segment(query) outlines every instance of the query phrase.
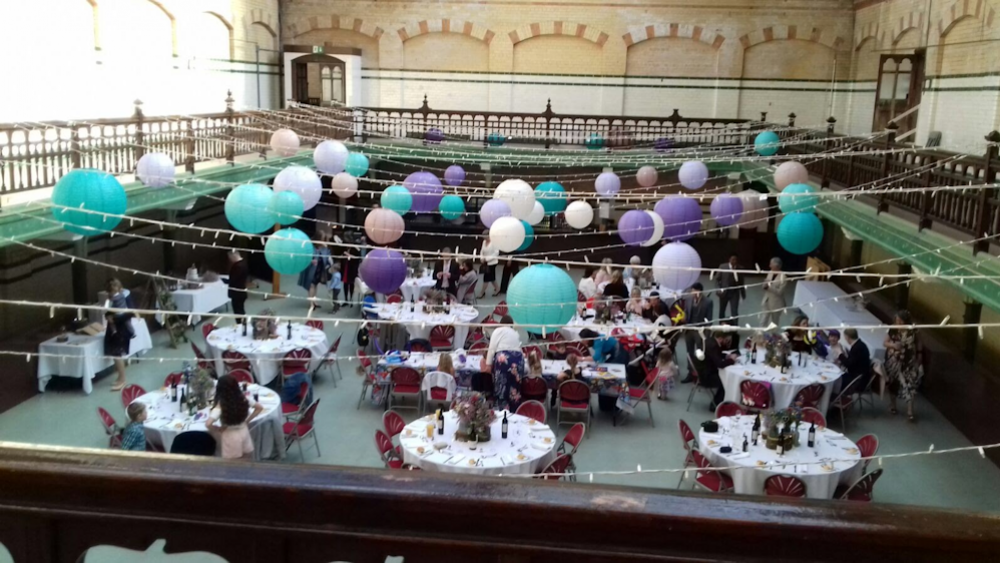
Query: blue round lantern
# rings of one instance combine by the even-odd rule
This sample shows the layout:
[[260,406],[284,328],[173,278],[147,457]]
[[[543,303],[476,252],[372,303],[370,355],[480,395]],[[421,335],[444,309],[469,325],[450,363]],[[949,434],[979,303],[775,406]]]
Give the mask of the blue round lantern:
[[561,184],[552,181],[540,183],[535,189],[535,193],[536,201],[540,202],[545,210],[545,215],[551,215],[563,212],[567,206],[567,196],[564,188]]
[[297,193],[289,191],[278,192],[273,194],[270,204],[270,210],[275,216],[277,223],[284,225],[291,225],[297,221],[304,211],[304,203],[301,197]]
[[782,247],[792,254],[803,255],[813,252],[821,243],[823,236],[823,226],[818,217],[811,213],[791,213],[782,219],[777,228],[777,238]]
[[450,220],[460,219],[465,212],[465,204],[461,197],[456,195],[447,195],[442,198],[439,204],[439,210],[444,218]]
[[293,228],[286,228],[276,232],[269,237],[265,245],[264,252],[266,260],[273,270],[281,274],[291,275],[299,273],[309,266],[314,256],[314,247],[308,236],[300,230]]
[[490,146],[496,147],[500,147],[505,143],[506,139],[503,135],[494,132],[487,135],[487,141]]
[[[576,287],[569,275],[562,269],[549,264],[536,264],[522,270],[510,281],[506,298],[509,313],[516,323],[524,325],[543,325],[548,332],[558,329],[570,321],[575,313],[577,294]],[[539,333],[543,330],[538,327],[527,327],[528,332]]]
[[[103,233],[114,229],[120,222],[127,209],[127,197],[123,187],[113,175],[95,169],[75,169],[63,176],[54,187],[51,198],[53,206],[53,214],[56,220],[62,222],[68,231],[85,236]],[[105,212],[112,215],[100,215]]]
[[225,201],[224,210],[227,220],[236,230],[246,233],[256,234],[264,232],[273,227],[277,221],[275,215],[270,208],[273,195],[272,189],[260,184],[245,184],[234,189],[228,194]]
[[818,195],[795,195],[798,194],[815,194],[815,190],[812,186],[805,184],[793,184],[786,187],[778,197],[779,207],[782,213],[813,212],[819,200]]
[[358,153],[351,153],[348,157],[345,166],[345,171],[352,176],[357,177],[363,176],[369,170],[369,159],[364,154]]
[[515,250],[519,252],[523,251],[529,248],[532,243],[534,239],[534,231],[532,226],[528,222],[520,220],[524,227],[525,233],[524,242]]
[[383,208],[391,210],[401,215],[405,214],[411,209],[413,201],[412,194],[404,186],[395,185],[386,188],[380,198],[380,203]]
[[774,155],[778,152],[781,143],[780,139],[776,133],[772,131],[763,131],[757,135],[754,142],[755,150],[760,156],[770,156]]
[[586,148],[590,150],[595,150],[602,149],[605,144],[605,140],[601,135],[596,133],[591,133],[585,142]]

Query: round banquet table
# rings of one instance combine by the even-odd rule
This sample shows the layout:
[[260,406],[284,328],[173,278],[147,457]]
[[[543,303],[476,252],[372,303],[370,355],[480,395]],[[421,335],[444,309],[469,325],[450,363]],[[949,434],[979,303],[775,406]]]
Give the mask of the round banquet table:
[[725,400],[741,403],[740,384],[745,380],[754,380],[770,385],[773,401],[772,408],[786,408],[792,405],[795,397],[803,388],[815,383],[823,384],[825,390],[816,408],[823,413],[827,412],[829,403],[839,384],[842,373],[837,365],[829,361],[816,358],[805,358],[805,365],[797,366],[798,353],[792,353],[791,358],[792,366],[787,374],[781,374],[779,369],[763,364],[764,352],[763,348],[758,348],[758,360],[756,364],[749,363],[744,352],[736,364],[727,367],[719,373],[725,392]]
[[[399,288],[404,301],[408,302],[412,299],[415,300],[420,298],[425,290],[429,289],[435,286],[436,281],[430,271],[426,271],[422,276],[418,277],[408,276]],[[355,281],[356,292],[362,296],[370,289],[359,276]]]
[[[548,466],[556,457],[557,442],[552,430],[547,426],[523,416],[508,413],[508,439],[501,439],[502,412],[497,413],[497,419],[491,426],[492,437],[489,442],[476,444],[454,440],[458,425],[456,415],[450,411],[445,413],[444,435],[437,434],[436,427],[432,438],[426,438],[426,425],[435,424],[434,415],[423,417],[407,425],[400,435],[400,440],[404,463],[430,471],[482,475],[521,474],[525,475],[534,474]],[[434,445],[442,445],[443,449],[437,450]]]
[[267,340],[253,340],[251,328],[245,337],[242,326],[238,325],[216,329],[209,334],[206,340],[209,346],[207,353],[215,360],[217,373],[222,374],[225,370],[222,351],[235,351],[244,354],[250,361],[258,383],[266,385],[275,379],[280,372],[281,362],[287,352],[297,349],[307,349],[313,354],[308,369],[313,370],[321,362],[329,347],[325,332],[299,323],[292,323],[292,338],[287,340],[287,324],[278,325],[278,337]]
[[[144,430],[147,440],[152,443],[163,447],[168,453],[175,438],[181,433],[187,431],[206,431],[206,422],[209,412],[208,408],[197,411],[194,417],[180,411],[180,402],[171,402],[164,388],[139,396],[135,401],[143,403],[147,406],[147,418],[144,424]],[[248,387],[251,397],[254,392],[258,393],[260,403],[265,410],[250,423],[249,428],[254,445],[254,459],[261,460],[284,456],[284,439],[280,397],[273,391],[255,384]],[[181,385],[178,390],[178,397],[185,386]]]
[[449,313],[429,313],[424,310],[425,303],[421,301],[415,302],[415,311],[410,312],[410,301],[402,303],[387,304],[383,303],[371,306],[370,310],[378,314],[380,319],[394,321],[405,326],[410,339],[430,339],[430,333],[434,326],[440,325],[455,326],[455,336],[453,341],[455,348],[461,348],[465,343],[468,333],[468,327],[464,323],[474,322],[479,316],[478,310],[471,306],[452,303]]
[[586,328],[590,328],[607,336],[611,336],[611,332],[616,328],[620,328],[628,335],[639,333],[648,333],[654,331],[654,324],[646,319],[636,315],[632,315],[630,321],[621,320],[617,320],[611,324],[597,324],[595,327],[595,322],[593,318],[587,319],[582,319],[578,313],[564,326],[560,330],[561,335],[568,340],[574,341],[579,340],[581,331]]
[[[851,485],[861,476],[860,453],[855,443],[845,436],[832,430],[818,427],[815,448],[807,447],[808,425],[802,424],[800,428],[800,445],[781,456],[774,450],[767,449],[762,437],[755,447],[751,442],[746,455],[741,451],[744,434],[749,440],[755,417],[746,415],[739,417],[725,417],[717,419],[719,426],[719,433],[699,432],[699,449],[714,467],[729,468],[726,472],[732,477],[735,492],[739,494],[763,494],[764,480],[773,475],[790,475],[802,480],[806,486],[806,497],[817,499],[832,499],[838,484]],[[724,446],[731,446],[734,451],[730,454],[722,454],[719,449]]]

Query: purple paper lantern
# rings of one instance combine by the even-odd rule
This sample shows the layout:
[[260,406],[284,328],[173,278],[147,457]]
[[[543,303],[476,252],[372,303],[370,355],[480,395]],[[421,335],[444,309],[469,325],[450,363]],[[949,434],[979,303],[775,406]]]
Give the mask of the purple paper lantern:
[[639,210],[630,210],[623,215],[619,220],[618,225],[619,236],[628,246],[639,246],[643,243],[647,242],[654,235],[655,224],[652,218],[645,211]]
[[359,268],[359,274],[361,278],[369,288],[378,293],[389,294],[397,290],[405,280],[407,272],[406,264],[402,254],[398,251],[386,249],[376,249],[369,252],[363,260]]
[[730,226],[739,222],[742,216],[743,210],[743,202],[740,197],[727,194],[716,196],[710,207],[710,213],[717,223],[721,226]]
[[409,190],[413,197],[413,202],[410,210],[414,212],[432,212],[437,210],[443,195],[443,188],[440,181],[434,174],[424,171],[411,173],[404,181],[403,185]]
[[604,172],[598,176],[595,182],[595,188],[598,193],[605,197],[614,197],[620,191],[621,183],[619,178],[614,172]]
[[678,196],[672,196],[659,201],[654,208],[655,212],[660,215],[664,223],[664,238],[677,242],[689,240],[701,229],[702,213],[701,207],[695,199]]
[[437,128],[432,128],[427,131],[425,135],[426,141],[433,144],[440,144],[444,140],[444,136],[441,130]]
[[508,203],[504,201],[495,199],[490,199],[480,208],[480,218],[485,227],[490,228],[496,220],[502,217],[508,217],[513,215],[512,211]]
[[458,165],[450,165],[445,171],[444,175],[445,183],[450,186],[461,186],[465,179],[466,174],[463,168]]
[[658,152],[665,152],[673,148],[674,144],[673,139],[662,137],[656,140],[654,145],[654,149]]
[[708,180],[709,174],[707,166],[703,163],[699,161],[688,161],[682,164],[678,173],[680,183],[687,189],[691,190],[695,190],[704,186]]

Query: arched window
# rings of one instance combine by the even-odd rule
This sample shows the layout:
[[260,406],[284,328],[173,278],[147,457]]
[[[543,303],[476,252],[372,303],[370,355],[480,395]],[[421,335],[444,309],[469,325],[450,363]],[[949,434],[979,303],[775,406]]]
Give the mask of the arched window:
[[322,87],[322,97],[323,105],[341,105],[345,103],[344,96],[345,92],[343,70],[342,66],[323,66],[321,71]]

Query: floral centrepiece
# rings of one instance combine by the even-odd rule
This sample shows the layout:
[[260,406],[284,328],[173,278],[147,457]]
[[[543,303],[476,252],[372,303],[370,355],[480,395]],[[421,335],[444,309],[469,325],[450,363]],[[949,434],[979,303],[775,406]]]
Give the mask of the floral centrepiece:
[[780,433],[783,428],[786,432],[784,449],[788,450],[798,443],[798,430],[803,417],[802,409],[798,407],[790,407],[785,409],[772,410],[766,411],[763,415],[763,433],[766,440],[766,445],[770,450],[776,447]]
[[787,338],[782,334],[767,333],[762,335],[765,352],[764,363],[770,367],[779,368],[787,364],[787,360],[791,352],[791,345]]
[[484,442],[489,441],[491,436],[490,427],[497,417],[485,397],[481,393],[474,392],[463,394],[455,399],[450,408],[457,416],[459,423],[459,429],[456,433],[456,439],[462,441],[473,441]]

